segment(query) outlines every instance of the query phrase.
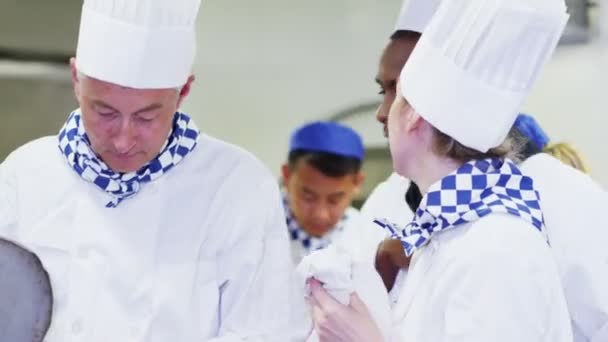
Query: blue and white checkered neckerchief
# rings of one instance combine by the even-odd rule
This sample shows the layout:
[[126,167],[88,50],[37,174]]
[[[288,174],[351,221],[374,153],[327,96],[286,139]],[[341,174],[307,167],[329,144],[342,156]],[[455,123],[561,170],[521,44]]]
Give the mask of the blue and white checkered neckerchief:
[[400,239],[405,250],[406,256],[411,256],[414,251],[428,243],[436,233],[453,228],[459,225],[473,222],[491,213],[504,213],[516,216],[530,223],[542,233],[544,229],[544,220],[540,205],[540,198],[538,192],[534,189],[533,181],[530,177],[523,175],[519,168],[510,160],[491,159],[473,161],[466,163],[454,172],[431,186],[417,210],[413,221],[403,228],[382,219],[373,221],[388,231],[393,239]]
[[322,237],[315,237],[310,235],[303,229],[299,225],[290,207],[286,194],[283,192],[283,203],[285,211],[286,221],[289,234],[292,241],[298,241],[307,253],[327,247],[332,242],[332,238],[337,233],[342,232],[348,219],[348,215],[345,213],[337,224]]
[[113,171],[101,160],[95,154],[91,148],[89,139],[82,123],[80,110],[76,110],[70,114],[58,136],[59,148],[74,171],[80,175],[83,179],[94,184],[102,190],[110,194],[112,198],[106,205],[107,208],[113,208],[119,205],[123,200],[133,196],[140,190],[142,183],[153,181],[171,169],[196,147],[199,135],[199,130],[192,119],[184,113],[176,112],[173,122],[173,128],[171,133],[158,156],[136,172],[126,173],[118,173]]

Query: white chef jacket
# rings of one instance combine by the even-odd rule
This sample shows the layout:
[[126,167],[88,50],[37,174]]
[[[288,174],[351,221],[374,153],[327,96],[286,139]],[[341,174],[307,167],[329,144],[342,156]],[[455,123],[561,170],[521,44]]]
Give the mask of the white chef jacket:
[[573,332],[576,342],[603,342],[608,340],[608,222],[605,218],[608,208],[608,193],[587,175],[563,163],[549,155],[543,153],[532,156],[521,165],[522,170],[533,178],[535,187],[539,192],[548,234],[559,270],[571,315]]
[[406,281],[401,284],[398,301],[393,309],[393,329],[392,341],[441,342],[571,342],[572,338],[565,298],[560,284],[558,271],[549,248],[542,234],[532,226],[519,218],[502,214],[491,214],[475,222],[438,233],[433,238],[429,244],[415,252]]
[[361,209],[362,215],[379,218],[385,218],[392,222],[402,224],[410,222],[413,218],[414,214],[410,209],[405,199],[405,196],[410,184],[410,181],[396,173],[392,173],[385,181],[377,185],[367,198]]
[[0,166],[0,235],[23,244],[38,255],[51,276],[55,303],[51,326],[45,342],[84,341],[88,342],[129,341],[163,342],[172,341],[286,341],[288,334],[288,291],[291,268],[285,222],[278,185],[268,170],[248,152],[201,134],[198,146],[179,165],[155,181],[144,184],[138,194],[124,201],[116,208],[104,208],[109,199],[107,194],[79,177],[68,165],[58,148],[56,137],[47,137],[29,143],[11,154]]

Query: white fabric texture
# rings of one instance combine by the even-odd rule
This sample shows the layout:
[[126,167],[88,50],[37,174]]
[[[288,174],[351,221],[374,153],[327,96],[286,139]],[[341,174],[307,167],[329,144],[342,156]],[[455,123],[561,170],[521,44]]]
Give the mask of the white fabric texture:
[[[391,317],[389,299],[383,284],[375,269],[370,263],[359,260],[348,247],[337,242],[324,249],[313,252],[302,260],[297,269],[299,283],[304,292],[308,295],[309,291],[305,284],[307,280],[313,277],[321,282],[323,286],[333,298],[345,305],[350,304],[350,296],[354,291],[366,305],[385,338],[390,337]],[[318,339],[315,333],[312,330],[307,342],[317,341]]]
[[399,15],[396,21],[394,31],[398,31],[403,30],[423,33],[439,5],[442,0],[403,0]]
[[89,342],[128,341],[162,342],[171,341],[288,341],[290,333],[288,324],[291,266],[284,214],[278,185],[269,170],[250,154],[240,149],[202,134],[196,149],[170,172],[142,187],[138,195],[110,210],[101,206],[111,197],[74,173],[57,147],[57,137],[43,138],[27,144],[11,154],[0,166],[0,211],[11,219],[0,219],[0,235],[23,245],[38,255],[49,272],[54,292],[55,304],[53,320],[45,342],[85,341]]
[[18,220],[17,216],[18,208],[18,199],[17,195],[18,193],[15,169],[8,163],[0,163],[0,234],[6,238],[11,239],[17,227]]
[[484,152],[502,143],[513,125],[522,104],[554,50],[568,19],[563,0],[482,0],[476,1],[443,1],[429,23],[401,72],[400,79],[402,95],[423,118],[439,130],[466,146]]
[[353,260],[348,253],[337,246],[333,245],[315,252],[303,258],[297,267],[297,271],[303,281],[313,277],[323,283],[325,288],[333,298],[345,305],[349,305],[350,297],[354,290],[354,286],[352,278],[351,269]]
[[[390,341],[400,342],[405,341],[428,342],[446,341],[453,342],[509,342],[518,341],[551,342],[572,342],[572,336],[568,312],[556,265],[551,251],[544,238],[528,223],[514,216],[502,214],[493,214],[484,217],[474,223],[451,230],[442,231],[426,246],[415,252],[405,281],[399,291],[399,298],[393,309],[393,331]],[[517,249],[512,247],[517,242]]]
[[76,57],[77,69],[87,75],[103,81],[128,87],[143,89],[159,89],[183,86],[190,75],[196,51],[195,22],[201,0],[85,0],[82,9]]

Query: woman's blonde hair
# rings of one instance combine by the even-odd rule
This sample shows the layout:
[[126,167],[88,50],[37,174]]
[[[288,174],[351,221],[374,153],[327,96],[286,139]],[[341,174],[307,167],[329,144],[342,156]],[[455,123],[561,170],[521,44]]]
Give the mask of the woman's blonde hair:
[[577,150],[569,144],[561,142],[561,143],[550,144],[544,148],[543,152],[548,154],[556,158],[564,163],[573,167],[587,174],[589,171],[583,159]]
[[433,150],[436,154],[464,163],[473,160],[477,160],[489,158],[499,158],[501,159],[508,158],[517,163],[521,161],[520,154],[525,143],[521,135],[510,133],[502,144],[485,152],[481,152],[463,145],[448,135],[433,127],[434,138],[433,145]]

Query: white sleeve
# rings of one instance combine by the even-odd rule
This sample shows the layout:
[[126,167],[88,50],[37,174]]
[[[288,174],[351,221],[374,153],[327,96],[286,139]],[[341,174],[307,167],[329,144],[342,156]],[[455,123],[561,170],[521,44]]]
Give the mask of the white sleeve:
[[[386,181],[376,185],[376,186],[367,197],[360,210],[360,214],[369,216],[382,215],[383,211],[382,202],[386,201],[385,189],[387,186]],[[405,192],[403,195],[405,196]]]
[[4,162],[0,163],[0,237],[5,238],[9,238],[13,235],[17,225],[17,182],[15,172],[9,156]]
[[395,223],[404,224],[409,223],[412,219],[414,214],[409,207],[406,201],[406,194],[411,182],[397,174],[393,173],[387,180],[377,185],[368,197],[362,207],[360,211],[362,215],[372,219],[383,218]]
[[235,244],[221,254],[218,261],[219,269],[221,298],[220,303],[220,325],[217,337],[210,340],[215,342],[242,341],[289,341],[289,299],[292,283],[292,265],[287,236],[287,231],[280,193],[274,178],[261,183],[256,192],[242,195],[250,208],[239,220],[245,233],[239,235]]
[[368,263],[374,266],[375,257],[379,243],[387,237],[386,232],[379,226],[373,222],[373,218],[364,215],[354,209],[349,209],[349,219],[345,226],[344,230],[332,243],[340,247],[341,249],[349,251],[350,255],[358,262]]

